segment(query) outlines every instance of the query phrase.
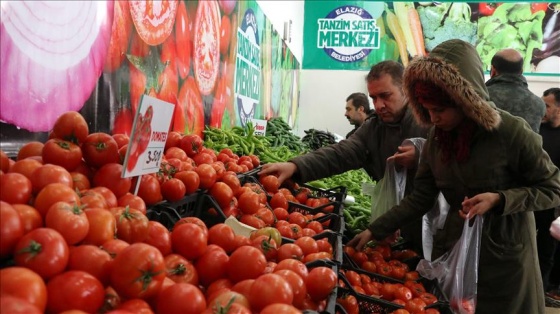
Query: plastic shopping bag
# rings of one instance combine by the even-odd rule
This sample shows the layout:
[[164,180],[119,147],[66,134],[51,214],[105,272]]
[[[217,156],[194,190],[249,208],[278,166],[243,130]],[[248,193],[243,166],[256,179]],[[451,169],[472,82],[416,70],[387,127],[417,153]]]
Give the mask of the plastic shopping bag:
[[378,181],[371,191],[372,202],[371,221],[373,221],[393,207],[393,206],[398,205],[404,196],[407,173],[406,169],[398,170],[396,169],[393,161],[387,161],[384,177]]
[[465,314],[473,314],[476,308],[478,269],[480,249],[480,241],[484,218],[478,215],[474,217],[474,224],[469,227],[469,220],[465,220],[462,234],[453,249],[434,261],[421,260],[416,269],[420,275],[429,279],[437,279],[443,292],[447,295],[454,313]]
[[444,226],[450,206],[447,202],[445,198],[442,193],[439,193],[437,202],[431,210],[423,216],[422,223],[422,240],[424,259],[431,261],[431,257],[433,246],[433,235],[437,233]]

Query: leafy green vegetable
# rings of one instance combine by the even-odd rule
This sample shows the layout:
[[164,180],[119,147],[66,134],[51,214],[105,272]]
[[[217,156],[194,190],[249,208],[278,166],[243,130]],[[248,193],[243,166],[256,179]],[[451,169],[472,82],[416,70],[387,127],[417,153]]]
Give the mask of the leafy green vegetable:
[[495,53],[504,48],[513,48],[519,51],[524,57],[524,71],[529,71],[532,57],[534,49],[542,46],[543,37],[542,24],[545,12],[539,11],[532,13],[530,3],[502,3],[494,12],[491,16],[483,17],[478,20],[478,32],[479,36],[476,48],[482,60],[486,70],[490,69],[491,60]]
[[470,21],[471,11],[468,3],[454,3],[445,2],[430,6],[420,6],[417,9],[423,29],[426,49],[430,51],[439,44],[450,39],[460,39],[475,45],[477,37],[477,26]]

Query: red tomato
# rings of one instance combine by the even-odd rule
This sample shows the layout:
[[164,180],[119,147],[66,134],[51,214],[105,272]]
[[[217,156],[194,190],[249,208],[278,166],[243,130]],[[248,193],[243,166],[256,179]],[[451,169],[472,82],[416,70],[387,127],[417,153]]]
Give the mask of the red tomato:
[[[180,89],[178,97],[177,104],[181,109],[185,115],[187,126],[181,133],[185,133],[195,135],[202,137],[205,123],[204,120],[204,107],[200,93],[193,77],[189,76],[183,83]],[[188,150],[186,154],[189,154]]]
[[238,282],[247,279],[255,279],[261,274],[262,274],[266,266],[266,259],[263,253],[259,250],[251,246],[244,246],[237,248],[231,255],[227,267],[227,273],[229,278],[234,282]]
[[10,167],[10,159],[6,153],[4,151],[0,150],[0,171],[4,173],[7,173]]
[[102,244],[100,247],[101,248],[105,251],[110,254],[110,256],[114,259],[122,250],[130,245],[130,244],[122,240],[118,239],[110,239]]
[[[273,175],[268,175],[261,177],[259,180],[262,185],[267,192],[272,193],[277,193],[280,186],[280,184],[277,177]],[[282,206],[274,205],[274,207],[280,207]]]
[[72,177],[69,172],[65,169],[63,167],[51,164],[45,164],[35,169],[31,174],[30,180],[31,180],[33,188],[33,193],[37,193],[43,189],[47,185],[53,183],[60,183],[69,187],[73,189],[73,184]]
[[222,248],[228,253],[232,252],[235,248],[235,233],[231,227],[223,223],[219,223],[211,227],[208,231],[208,244],[216,244]]
[[112,191],[115,195],[118,198],[128,193],[132,185],[131,178],[122,178],[123,165],[117,163],[107,163],[98,169],[95,173],[93,179],[93,186],[102,186],[106,187]]
[[88,165],[99,168],[100,167],[107,163],[119,163],[120,159],[118,151],[118,145],[111,135],[106,133],[99,132],[89,134],[81,145],[83,157]]
[[20,314],[40,314],[45,312],[42,311],[34,305],[27,301],[21,298],[10,295],[0,295],[0,307],[3,313]]
[[69,248],[61,234],[52,229],[48,228],[39,228],[29,232],[19,239],[14,250],[14,258],[16,265],[26,267],[34,271],[44,279],[48,279],[64,271],[67,265],[69,257]]
[[120,67],[126,56],[132,30],[132,24],[128,2],[122,1],[117,1],[114,6],[113,21],[112,29],[107,56],[105,62],[104,71],[110,73],[114,71]]
[[[18,213],[21,219],[22,224],[24,232],[23,234],[35,229],[43,226],[43,219],[40,213],[33,207],[28,205],[22,204],[13,204],[12,206]],[[5,228],[9,229],[8,227]]]
[[285,195],[284,194],[280,192],[276,192],[272,197],[269,203],[272,208],[282,208],[287,210],[288,208],[288,202]]
[[208,287],[211,283],[216,281],[227,277],[227,268],[229,257],[223,249],[211,249],[215,245],[209,245],[208,248],[201,257],[196,260],[195,266],[199,275],[200,282],[203,286]]
[[220,182],[215,182],[210,189],[210,195],[214,197],[220,206],[223,208],[228,206],[232,200],[233,196],[233,192],[231,188],[226,183]]
[[256,192],[249,191],[242,194],[238,197],[238,202],[239,202],[238,206],[241,211],[245,214],[254,214],[258,211],[260,207],[260,203],[259,196]]
[[289,283],[281,276],[277,274],[265,274],[260,276],[256,279],[251,287],[249,297],[251,308],[257,311],[260,311],[267,306],[276,303],[291,305],[293,301],[293,291]]
[[87,123],[85,119],[79,112],[73,111],[68,111],[59,116],[55,122],[53,126],[52,133],[52,137],[61,139],[65,141],[69,141],[78,144],[83,143],[89,133],[89,128]]
[[89,178],[83,174],[79,172],[74,172],[74,171],[70,173],[74,184],[74,188],[79,191],[81,191],[86,190],[91,188],[91,184]]
[[481,2],[478,7],[479,11],[480,14],[483,15],[487,16],[492,15],[498,6],[502,4],[500,3],[493,3]]
[[80,270],[90,274],[99,280],[104,286],[109,284],[109,280],[112,258],[108,252],[98,246],[90,245],[78,245],[70,248],[69,259],[67,270]]
[[[39,310],[44,311],[46,307],[47,299],[47,288],[42,278],[35,272],[27,268],[14,266],[1,269],[0,272],[0,296],[10,295],[25,300],[39,309]],[[2,308],[3,312],[5,310],[3,306]]]
[[97,208],[108,208],[107,202],[103,196],[99,193],[92,190],[86,190],[81,193],[80,200],[82,205],[81,206],[82,209],[99,207]]
[[338,303],[346,310],[347,314],[359,314],[359,306],[356,297],[350,294],[348,294],[337,298],[337,303]]
[[199,280],[197,271],[194,265],[186,259],[180,255],[176,254],[170,254],[164,257],[167,277],[177,283],[187,283],[195,285],[198,285]]
[[198,4],[195,23],[193,43],[193,53],[194,71],[197,84],[202,95],[209,95],[214,89],[219,72],[220,49],[220,15],[218,3],[214,1],[203,1]]
[[[130,299],[118,305],[118,309],[114,311],[124,311],[126,312],[121,314],[124,314],[132,313],[145,314],[152,314],[154,313],[149,303],[141,299],[137,298],[133,299]],[[108,312],[113,314],[113,311]]]
[[143,243],[134,243],[122,250],[115,258],[110,277],[111,285],[117,292],[121,296],[127,298],[140,298],[145,299],[157,295],[160,290],[165,277],[165,265],[163,257],[157,248]]
[[22,174],[28,178],[30,181],[31,179],[31,175],[35,169],[39,168],[43,165],[42,163],[34,159],[30,158],[26,158],[26,159],[19,160],[14,163],[10,168],[8,172],[9,173],[18,173]]
[[231,32],[232,32],[230,19],[227,15],[223,15],[221,20],[220,27],[220,43],[219,48],[221,54],[226,55],[228,54],[228,51],[230,42]]
[[[201,290],[194,285],[186,283],[178,283],[165,289],[159,294],[157,302],[157,313],[202,313],[206,308],[206,300]],[[188,299],[188,303],[184,301]]]
[[186,192],[186,188],[184,183],[180,179],[174,178],[170,178],[172,179],[167,180],[161,185],[161,189],[162,195],[164,199],[171,202],[175,202],[181,200],[185,196]]
[[235,175],[230,173],[230,174],[227,173],[222,176],[221,181],[225,183],[232,189],[233,195],[237,196],[237,193],[241,185],[239,178]]
[[422,299],[418,298],[413,298],[413,299],[406,301],[405,308],[407,310],[411,313],[421,313],[425,310],[426,304]]
[[286,259],[291,259],[302,260],[304,256],[302,249],[297,245],[292,243],[288,243],[281,245],[278,250],[277,261],[282,261]]
[[100,194],[105,198],[105,200],[108,208],[117,207],[118,205],[118,200],[114,193],[109,189],[106,187],[102,186],[99,186],[92,188],[89,190]]
[[143,242],[148,235],[148,218],[141,211],[128,207],[116,207],[111,210],[115,218],[116,224],[116,231],[117,238],[121,239],[129,243]]
[[194,193],[199,188],[200,184],[200,178],[197,172],[195,171],[190,170],[186,171],[181,171],[175,174],[174,177],[182,181],[186,188],[185,195],[188,195]]
[[425,292],[421,294],[420,294],[419,298],[423,300],[427,305],[430,305],[436,303],[438,300],[436,296],[430,293],[426,292]]
[[102,307],[105,293],[102,283],[94,277],[86,272],[74,270],[70,270],[54,277],[47,283],[47,291],[48,295],[47,310],[53,313],[58,313],[70,310],[78,310],[90,313],[94,313]]
[[146,210],[146,205],[143,199],[136,195],[130,193],[126,193],[126,194],[118,198],[117,203],[118,206],[123,207],[129,206],[130,207],[136,209],[145,214],[147,209]]
[[[137,195],[142,198],[147,206],[150,206],[162,201],[163,197],[161,191],[161,187],[159,182],[154,176],[148,175],[142,175],[141,178],[140,184]],[[132,180],[132,186],[135,188],[136,180]]]
[[215,170],[211,165],[207,164],[203,164],[198,166],[193,170],[199,175],[200,181],[200,188],[205,189],[207,189],[211,187],[215,183],[217,179],[217,175]]
[[86,215],[90,224],[90,228],[86,237],[82,243],[86,244],[101,245],[110,240],[115,238],[116,222],[115,216],[108,210],[101,208],[90,208],[85,210]]
[[179,141],[179,146],[189,157],[193,157],[202,151],[203,147],[203,142],[201,136],[196,134],[188,134],[184,136],[183,136],[180,142]]
[[34,207],[38,210],[42,217],[46,216],[47,212],[52,205],[57,202],[67,202],[65,203],[81,205],[80,198],[76,192],[69,187],[63,184],[59,183],[53,183],[44,187],[37,195],[34,202]]
[[175,25],[175,34],[177,45],[177,61],[178,71],[181,79],[185,79],[190,71],[190,64],[192,52],[192,42],[190,38],[191,34],[189,27],[189,19],[185,3],[182,1],[180,1],[177,9],[177,13]]
[[173,251],[185,257],[190,260],[193,260],[199,257],[205,252],[207,245],[207,240],[208,238],[203,229],[191,223],[186,223],[175,226],[171,234],[171,238]]
[[144,42],[149,45],[156,46],[164,42],[172,32],[175,20],[177,7],[177,1],[156,2],[134,1],[129,1],[131,16],[137,32]]
[[330,268],[321,266],[320,267],[316,267],[310,270],[308,275],[306,279],[306,287],[309,294],[314,301],[319,301],[327,298],[337,284],[337,273]]
[[531,3],[531,11],[533,14],[540,11],[546,11],[548,8],[548,3]]
[[16,161],[22,160],[28,157],[37,156],[41,156],[42,152],[42,149],[44,145],[42,142],[36,141],[31,141],[26,143],[19,149],[16,160],[18,160]]
[[81,163],[82,157],[82,152],[79,146],[71,142],[55,138],[47,141],[44,145],[42,152],[42,157],[44,164],[48,163],[58,165],[64,167],[67,171],[72,171]]
[[280,261],[276,267],[275,270],[276,271],[284,269],[293,271],[297,274],[303,279],[306,280],[308,276],[308,270],[304,263],[298,260],[292,259],[286,259],[281,261]]
[[45,219],[45,226],[53,229],[59,232],[65,240],[67,244],[72,245],[82,241],[87,236],[89,229],[89,222],[86,215],[79,205],[62,202],[57,202],[48,209]]
[[206,238],[208,235],[208,229],[206,225],[200,218],[194,217],[184,217],[177,221],[174,226],[173,230],[179,226],[180,225],[186,223],[190,223],[195,225],[199,227],[203,232]]
[[284,269],[282,270],[275,270],[274,273],[284,278],[290,285],[292,289],[293,295],[293,303],[296,307],[301,308],[305,299],[307,292],[305,281],[298,274],[290,270]]
[[27,177],[22,174],[15,172],[0,174],[0,186],[3,186],[0,190],[0,200],[6,202],[10,204],[26,204],[30,201],[32,194],[32,183]]
[[147,236],[143,242],[151,245],[158,248],[164,257],[171,253],[171,237],[169,232],[165,226],[159,222],[155,221],[148,221],[148,229]]

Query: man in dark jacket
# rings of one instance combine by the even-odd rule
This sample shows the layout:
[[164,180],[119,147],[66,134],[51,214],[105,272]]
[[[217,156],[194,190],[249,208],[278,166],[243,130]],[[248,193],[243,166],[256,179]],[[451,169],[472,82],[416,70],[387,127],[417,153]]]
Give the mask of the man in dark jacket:
[[503,49],[495,54],[491,61],[491,79],[486,82],[487,89],[491,100],[495,103],[498,108],[508,111],[510,114],[521,117],[527,121],[533,130],[538,133],[542,117],[545,115],[545,105],[542,99],[530,91],[526,79],[522,74],[523,70],[523,58],[519,52],[513,49]]
[[[375,114],[369,119],[349,138],[298,157],[284,163],[264,164],[260,174],[277,174],[280,182],[290,178],[300,182],[306,182],[328,177],[348,171],[364,167],[373,180],[377,181],[384,177],[386,163],[388,158],[394,159],[395,164],[408,169],[407,178],[414,178],[419,157],[419,152],[414,145],[402,145],[403,140],[416,137],[425,138],[427,127],[420,127],[414,119],[412,114],[407,105],[402,88],[402,76],[404,72],[404,68],[401,64],[394,61],[382,61],[372,67],[366,78],[368,92],[374,104]],[[410,240],[417,251],[422,253],[421,232],[421,216],[401,228],[401,235],[406,239]],[[412,190],[412,180],[408,180],[405,195]]]
[[345,137],[348,138],[363,124],[365,120],[369,119],[374,113],[374,112],[370,107],[369,101],[366,94],[357,92],[359,93],[353,93],[347,97],[346,102],[345,112],[345,116],[352,125],[354,125],[354,129],[349,132]]

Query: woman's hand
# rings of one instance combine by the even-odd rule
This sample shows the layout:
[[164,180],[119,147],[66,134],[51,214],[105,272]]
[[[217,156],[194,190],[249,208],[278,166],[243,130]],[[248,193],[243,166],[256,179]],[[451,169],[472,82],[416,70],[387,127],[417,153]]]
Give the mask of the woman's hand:
[[353,246],[356,250],[357,251],[361,251],[364,246],[372,239],[372,235],[371,231],[366,229],[366,230],[360,233],[347,243],[348,246]]
[[560,241],[560,217],[557,217],[552,223],[550,228],[550,232],[552,236],[556,239]]
[[394,155],[387,158],[387,161],[393,160],[395,164],[403,167],[407,169],[415,169],[417,161],[416,160],[415,145],[402,145],[398,147],[398,151]]
[[483,215],[489,210],[498,205],[500,201],[500,197],[498,193],[489,193],[484,193],[478,194],[471,198],[466,197],[462,203],[462,208],[459,212],[460,216],[465,219],[469,219],[477,215]]
[[281,185],[286,179],[291,178],[296,171],[297,167],[294,163],[288,162],[281,162],[279,163],[270,163],[262,165],[261,171],[257,174],[261,175],[274,174],[278,176],[278,180]]

